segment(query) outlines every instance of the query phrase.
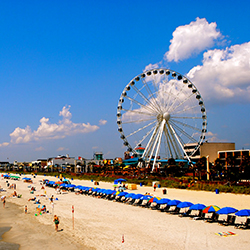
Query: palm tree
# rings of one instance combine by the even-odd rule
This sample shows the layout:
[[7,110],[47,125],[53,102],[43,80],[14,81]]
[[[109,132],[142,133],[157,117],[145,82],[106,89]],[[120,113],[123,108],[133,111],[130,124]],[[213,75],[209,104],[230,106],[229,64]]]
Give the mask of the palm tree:
[[220,158],[217,158],[214,163],[214,167],[216,172],[219,179],[221,179],[222,175],[223,168],[222,165]]
[[202,171],[206,170],[206,167],[207,161],[206,157],[203,157],[201,158],[197,161],[195,165],[196,165],[196,168],[198,172],[198,179],[201,180],[202,176]]
[[239,178],[239,168],[236,167],[236,160],[235,156],[231,156],[231,155],[226,158],[226,159],[228,175],[228,180],[235,181],[237,181]]
[[242,160],[240,166],[240,170],[242,179],[248,179],[249,181],[250,177],[250,156],[248,155],[244,155],[242,158]]

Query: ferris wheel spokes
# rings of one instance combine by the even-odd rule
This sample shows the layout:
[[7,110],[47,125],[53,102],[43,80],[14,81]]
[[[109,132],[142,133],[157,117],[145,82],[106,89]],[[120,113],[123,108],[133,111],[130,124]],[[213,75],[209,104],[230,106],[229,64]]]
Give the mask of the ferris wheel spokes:
[[170,138],[171,138],[173,143],[173,147],[175,150],[176,154],[176,158],[180,158],[182,155],[181,151],[180,150],[179,144],[177,143],[176,138],[174,132],[171,128],[169,123],[167,123],[168,131],[169,129]]
[[126,109],[122,108],[121,110],[131,113],[135,113],[143,115],[153,116],[153,114],[147,113],[142,111],[134,110]]
[[186,123],[184,123],[180,121],[172,119],[173,124],[174,123],[177,123],[185,127],[190,128],[197,131],[198,132],[202,132],[202,130],[196,127],[190,125]]
[[[154,95],[148,85],[144,78],[141,78],[142,82],[145,87],[145,88],[147,91],[149,95],[149,99],[152,99],[153,98],[154,102],[154,104],[160,109],[157,111],[161,110],[161,108],[155,98]],[[151,96],[152,98],[150,98]]]
[[124,97],[129,100],[130,100],[130,101],[135,103],[141,107],[146,109],[150,111],[151,112],[156,112],[156,110],[155,110],[150,106],[145,105],[141,103],[140,102],[135,100],[135,99],[128,96]]
[[137,133],[150,126],[155,123],[157,122],[155,121],[154,121],[150,123],[141,128],[140,128],[137,130],[128,135],[127,134],[127,138]]
[[191,162],[190,158],[189,157],[184,149],[183,145],[182,144],[179,139],[179,138],[176,133],[172,126],[171,125],[170,123],[169,125],[170,127],[173,132],[173,133],[176,138],[176,139],[178,142],[181,148],[189,162]]
[[[174,155],[175,154],[176,157],[178,155],[174,147],[173,142],[174,141],[170,140],[170,136],[168,131],[165,125],[164,129],[164,133],[166,138],[167,143],[170,156],[170,158],[174,158],[173,154]],[[173,153],[172,151],[174,151],[174,154]]]
[[151,100],[146,97],[145,96],[142,92],[138,90],[136,86],[132,85],[132,87],[144,100],[145,102],[146,100],[146,104],[147,102],[150,106],[151,107],[157,112],[159,112],[159,110],[154,105],[151,101]]
[[150,134],[155,128],[156,127],[152,127],[146,134],[146,135],[143,136],[142,140],[139,141],[134,148],[134,150],[138,147],[140,146],[138,145],[142,145],[140,144],[149,136],[147,135],[151,135]]
[[[194,95],[192,94],[190,95],[180,103],[178,104],[180,105],[178,105],[173,109],[170,111],[173,112],[182,105],[189,100],[190,100],[190,98]],[[169,111],[171,110],[169,109],[168,109]]]
[[153,141],[155,137],[155,135],[156,135],[160,125],[161,124],[157,123],[151,136],[150,139],[147,144],[143,154],[142,157],[143,159],[147,159],[151,148],[152,146]]
[[137,123],[151,121],[156,119],[153,117],[149,119],[134,120],[127,121],[123,121],[122,124]]

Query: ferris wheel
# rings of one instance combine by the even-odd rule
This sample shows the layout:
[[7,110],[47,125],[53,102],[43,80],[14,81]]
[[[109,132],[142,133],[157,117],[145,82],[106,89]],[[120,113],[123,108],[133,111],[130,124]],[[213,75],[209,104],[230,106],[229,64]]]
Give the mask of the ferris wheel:
[[[197,151],[205,138],[207,123],[207,117],[204,103],[200,93],[194,84],[186,77],[172,70],[163,68],[147,70],[133,78],[126,86],[122,92],[118,103],[117,112],[117,119],[118,129],[121,138],[128,151],[135,155],[137,154],[136,149],[139,147],[144,149],[143,153],[139,158],[139,164],[145,163],[147,165],[151,164],[153,169],[160,159],[167,159],[171,158],[178,159],[185,159],[189,160]],[[187,145],[194,145],[188,150],[183,149]]]

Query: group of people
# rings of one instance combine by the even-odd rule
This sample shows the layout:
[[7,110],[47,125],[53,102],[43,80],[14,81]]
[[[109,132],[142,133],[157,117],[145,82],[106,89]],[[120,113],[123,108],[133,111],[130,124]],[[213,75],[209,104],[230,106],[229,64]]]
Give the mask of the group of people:
[[[10,194],[9,197],[18,197],[18,195],[15,189],[16,189],[16,184],[11,184],[7,183],[8,185],[6,186],[10,189],[14,189],[13,193]],[[56,215],[54,215],[53,220],[53,222],[55,226],[55,231],[58,232],[58,228],[60,221],[58,216]],[[37,211],[40,213],[46,213],[47,211],[46,205],[42,205],[40,208],[40,205],[37,207]],[[40,204],[40,201],[36,196],[35,197],[29,198],[28,201],[34,201],[34,204]],[[6,202],[6,195],[2,195],[1,197],[2,205],[3,203],[3,208],[5,208]],[[37,190],[36,189],[33,185],[30,189],[31,193],[35,193],[33,192]],[[28,207],[29,206],[25,205],[24,210],[25,214],[29,213],[28,212]],[[53,204],[54,200],[54,196],[52,195],[49,199],[52,204]],[[43,190],[45,189],[43,185],[41,188]],[[44,191],[45,193],[46,194],[46,191]],[[1,185],[0,188],[1,190]],[[48,195],[44,195],[46,196]]]

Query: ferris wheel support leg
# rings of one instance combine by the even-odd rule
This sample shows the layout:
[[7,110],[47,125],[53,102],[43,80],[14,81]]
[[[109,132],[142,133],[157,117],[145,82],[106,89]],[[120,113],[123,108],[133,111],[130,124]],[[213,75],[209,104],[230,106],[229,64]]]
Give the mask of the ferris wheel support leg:
[[[156,132],[158,132],[156,139],[153,145],[153,147],[151,151],[149,159],[149,163],[150,163],[155,150],[156,146],[159,141],[160,136],[162,133],[161,134],[162,130],[161,132],[161,126],[160,129]],[[157,156],[155,154],[154,164],[153,162],[152,171],[154,168],[155,160]]]
[[162,122],[159,132],[159,138],[157,147],[154,160],[152,168],[152,172],[154,170],[156,162],[156,160],[158,156],[159,151],[162,137],[163,132],[166,121],[165,118]]
[[171,125],[169,124],[170,127],[174,135],[180,146],[183,151],[183,152],[187,158],[190,163],[191,163],[191,161],[189,157],[184,149],[184,148],[179,139],[175,131]]
[[147,156],[149,152],[150,148],[151,150],[153,139],[155,136],[159,127],[159,124],[156,125],[158,126],[156,126],[152,135],[148,143],[142,156],[142,158],[146,158],[144,157]]

